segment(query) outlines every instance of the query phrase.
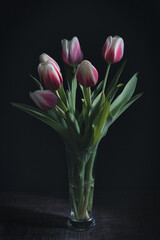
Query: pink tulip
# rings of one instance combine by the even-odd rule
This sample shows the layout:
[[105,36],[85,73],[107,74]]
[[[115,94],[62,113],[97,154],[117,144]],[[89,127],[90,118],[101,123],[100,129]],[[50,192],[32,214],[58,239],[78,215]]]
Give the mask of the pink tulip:
[[[47,56],[50,57],[47,55],[42,56],[41,54],[41,59],[40,57],[41,62],[38,67],[38,71],[40,76],[40,78],[42,85],[45,89],[50,89],[54,91],[58,89],[62,85],[63,81],[62,76],[60,72],[60,69],[57,63],[52,59],[47,60]],[[45,61],[46,60],[48,61]]]
[[56,105],[58,101],[58,98],[52,91],[48,90],[36,90],[38,91],[30,92],[30,96],[31,98],[39,108],[45,111],[47,111],[53,108],[55,108]]
[[76,65],[82,61],[83,57],[83,53],[82,53],[78,38],[77,37],[73,37],[71,41],[69,41],[65,39],[64,38],[61,42],[62,46],[62,57],[64,62],[69,65],[72,66]]
[[109,36],[106,41],[104,45],[102,50],[102,54],[106,62],[111,63],[115,63],[120,61],[123,56],[124,50],[124,42],[122,38],[118,36],[116,36],[112,38],[112,36]]
[[88,61],[87,60],[83,60],[81,63],[81,64],[78,65],[76,75],[77,81],[83,86],[87,88],[88,87],[96,85],[96,84],[98,80],[98,72],[94,66]]

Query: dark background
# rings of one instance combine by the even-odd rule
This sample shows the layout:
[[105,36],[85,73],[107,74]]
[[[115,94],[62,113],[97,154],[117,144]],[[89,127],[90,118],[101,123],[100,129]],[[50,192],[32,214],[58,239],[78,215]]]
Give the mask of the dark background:
[[[159,189],[160,185],[159,144],[159,53],[158,43],[159,17],[160,6],[157,0],[149,2],[141,1],[103,1],[68,1],[64,2],[50,1],[8,1],[2,6],[1,23],[2,40],[1,49],[1,91],[3,106],[2,124],[3,154],[0,164],[0,191],[24,191],[43,192],[68,191],[67,178],[67,166],[65,148],[58,134],[46,125],[11,106],[9,102],[17,102],[33,104],[29,97],[29,91],[35,91],[36,87],[29,75],[30,73],[38,78],[37,68],[39,61],[39,55],[44,52],[48,54],[56,60],[64,73],[63,63],[61,57],[61,39],[65,38],[70,39],[75,35],[79,38],[84,57],[90,61],[99,70],[99,81],[104,77],[106,66],[101,53],[103,44],[109,35],[120,35],[125,41],[125,51],[124,58],[128,60],[120,81],[126,83],[136,71],[140,73],[136,93],[144,92],[143,96],[128,109],[111,127],[99,147],[96,165],[96,192],[105,192],[113,190],[127,190],[150,191]],[[118,69],[119,63],[112,65],[110,76]]]

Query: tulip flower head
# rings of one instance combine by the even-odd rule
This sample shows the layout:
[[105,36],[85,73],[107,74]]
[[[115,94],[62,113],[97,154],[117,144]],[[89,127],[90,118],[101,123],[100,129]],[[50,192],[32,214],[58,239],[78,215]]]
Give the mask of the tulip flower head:
[[30,92],[30,94],[29,94],[31,98],[39,108],[45,111],[47,111],[53,108],[55,108],[56,105],[58,101],[58,98],[52,91],[48,90],[36,90],[38,91]]
[[104,58],[105,61],[112,64],[113,63],[119,62],[122,59],[124,51],[124,42],[122,38],[118,36],[112,37],[113,36],[109,36],[106,41],[104,45],[102,50],[102,54]]
[[[42,85],[45,89],[50,89],[54,91],[58,89],[62,85],[63,81],[62,76],[60,72],[60,69],[57,63],[52,59],[47,60],[47,56],[45,55],[41,55],[40,58],[41,62],[38,67],[38,71],[40,76],[40,78]],[[48,61],[45,61],[46,60]]]
[[88,61],[87,60],[83,60],[81,63],[81,64],[78,65],[77,69],[76,76],[78,83],[87,88],[88,87],[96,85],[96,84],[98,80],[98,72],[94,66]]
[[62,49],[62,55],[63,61],[67,64],[71,66],[74,66],[78,64],[82,61],[83,57],[83,53],[82,53],[78,38],[77,37],[73,37],[72,40],[68,41],[69,40],[64,39],[61,41]]

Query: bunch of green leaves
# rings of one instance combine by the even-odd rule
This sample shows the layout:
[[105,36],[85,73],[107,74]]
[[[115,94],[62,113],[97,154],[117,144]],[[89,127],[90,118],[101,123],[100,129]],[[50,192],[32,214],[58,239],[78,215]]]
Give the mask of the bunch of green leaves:
[[[82,91],[83,98],[81,99],[82,103],[82,107],[79,111],[76,107],[77,84],[76,75],[76,68],[66,66],[66,80],[69,88],[65,91],[63,85],[55,92],[58,98],[58,103],[55,108],[45,112],[29,105],[17,103],[12,103],[12,105],[38,119],[48,125],[56,131],[61,137],[68,148],[73,151],[80,151],[91,148],[98,145],[100,141],[106,134],[108,129],[123,112],[135,101],[143,94],[141,93],[134,96],[133,95],[136,89],[138,73],[134,74],[132,78],[129,80],[125,86],[123,83],[118,84],[118,82],[125,65],[124,61],[110,82],[106,90],[103,87],[104,81],[99,82],[92,92],[90,87],[86,88],[79,85]],[[35,77],[31,76],[40,90],[44,90],[41,84]],[[124,86],[120,94],[116,98],[115,95],[120,87]]]

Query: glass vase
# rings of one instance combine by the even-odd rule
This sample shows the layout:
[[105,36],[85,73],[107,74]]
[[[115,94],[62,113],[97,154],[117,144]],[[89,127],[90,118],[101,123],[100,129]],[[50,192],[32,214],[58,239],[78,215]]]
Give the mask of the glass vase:
[[92,215],[93,198],[94,190],[94,179],[95,173],[94,168],[97,149],[93,149],[95,150],[90,150],[78,152],[75,152],[67,150],[68,167],[69,187],[70,202],[71,210],[70,216],[68,220],[68,227],[75,230],[82,231],[87,230],[95,226],[95,221]]

